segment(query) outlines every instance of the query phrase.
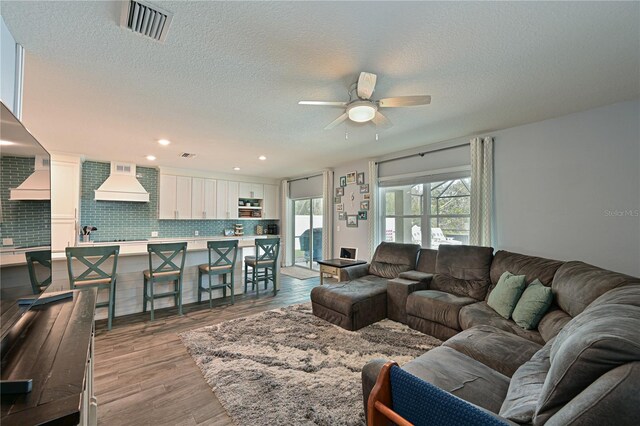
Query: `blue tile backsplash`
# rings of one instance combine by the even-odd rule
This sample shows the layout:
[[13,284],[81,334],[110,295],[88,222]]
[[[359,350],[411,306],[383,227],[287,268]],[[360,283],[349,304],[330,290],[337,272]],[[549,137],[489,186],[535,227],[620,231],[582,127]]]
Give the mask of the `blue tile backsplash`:
[[158,171],[153,168],[137,166],[138,180],[150,195],[149,203],[100,201],[94,201],[94,191],[108,178],[110,171],[110,164],[92,161],[84,161],[82,168],[81,193],[81,226],[94,226],[99,229],[91,234],[91,240],[96,242],[123,239],[130,240],[151,238],[151,232],[157,231],[160,238],[172,238],[193,237],[196,229],[200,236],[221,236],[225,229],[232,229],[234,224],[243,223],[245,235],[254,235],[256,225],[278,224],[278,220],[158,220]]
[[34,157],[1,156],[0,161],[0,196],[2,207],[2,218],[0,225],[0,238],[13,238],[13,247],[25,247],[48,246],[51,240],[51,214],[50,201],[35,200],[23,201],[9,201],[10,189],[15,188],[34,172]]

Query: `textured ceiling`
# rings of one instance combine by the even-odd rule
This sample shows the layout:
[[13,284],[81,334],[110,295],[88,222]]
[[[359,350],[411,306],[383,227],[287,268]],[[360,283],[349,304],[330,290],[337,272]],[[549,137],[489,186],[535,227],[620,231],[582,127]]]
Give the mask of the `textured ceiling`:
[[[146,154],[157,155],[155,164],[227,172],[237,165],[243,174],[281,178],[456,137],[519,125],[640,96],[640,3],[514,2],[494,3],[334,2],[161,2],[162,7],[175,14],[165,43],[157,43],[119,27],[120,2],[11,2],[2,0],[1,13],[13,35],[27,49],[23,119],[31,131],[49,150],[81,153],[96,160],[126,160],[147,165]],[[325,132],[322,128],[342,113],[340,109],[296,105],[299,99],[347,100],[347,88],[362,70],[379,74],[375,98],[415,94],[432,94],[432,104],[426,107],[386,110],[394,125],[375,141],[375,127],[350,123]],[[174,143],[162,149],[154,141],[166,137]],[[184,150],[198,155],[189,161],[177,157]],[[258,161],[259,154],[267,155],[268,161]]]

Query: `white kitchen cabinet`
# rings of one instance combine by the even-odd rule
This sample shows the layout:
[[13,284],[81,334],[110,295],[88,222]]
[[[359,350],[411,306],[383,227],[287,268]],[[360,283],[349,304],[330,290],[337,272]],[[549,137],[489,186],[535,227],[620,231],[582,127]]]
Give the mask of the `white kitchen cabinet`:
[[192,178],[183,176],[165,175],[161,174],[159,185],[159,211],[158,215],[159,219],[191,219],[192,205]]
[[201,178],[192,178],[191,215],[192,219],[214,219],[216,216],[216,180]]
[[216,219],[234,219],[238,218],[238,195],[239,187],[238,182],[218,180],[216,184]]
[[238,182],[229,181],[228,184],[227,200],[228,202],[228,219],[237,219],[239,215],[238,212],[239,190],[239,186]]
[[262,199],[264,195],[264,185],[260,184],[240,182],[238,192],[239,198],[258,199]]
[[263,204],[262,202],[263,210],[263,219],[279,219],[279,205],[278,186],[276,185],[264,184]]
[[51,218],[52,250],[56,252],[64,251],[66,247],[76,245],[79,233],[79,226],[80,176],[81,163],[79,157],[64,155],[52,154],[50,163],[51,177]]

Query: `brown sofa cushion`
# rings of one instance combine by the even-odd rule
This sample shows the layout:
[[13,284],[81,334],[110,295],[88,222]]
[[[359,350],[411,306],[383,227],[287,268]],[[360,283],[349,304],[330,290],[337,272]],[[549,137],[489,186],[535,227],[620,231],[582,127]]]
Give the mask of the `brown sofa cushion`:
[[454,349],[482,363],[510,378],[518,368],[530,359],[540,349],[541,345],[508,332],[489,326],[476,326],[461,332],[446,341],[443,345]]
[[524,330],[511,320],[508,320],[502,317],[497,313],[483,301],[462,307],[459,313],[459,323],[462,331],[478,325],[490,325],[499,329],[512,333],[536,343],[541,344],[546,343],[537,330]]
[[407,271],[399,273],[399,278],[419,282],[423,282],[430,283],[431,279],[433,278],[433,274],[419,271],[415,270]]
[[311,300],[314,302],[346,315],[350,314],[354,304],[360,301],[370,298],[379,294],[386,294],[387,284],[387,280],[383,278],[371,275],[368,275],[349,282],[333,284],[327,284],[320,286],[314,287],[311,292]]
[[458,319],[458,315],[461,308],[466,305],[477,302],[473,298],[456,295],[436,290],[422,290],[415,292],[408,296],[407,301],[407,314],[435,322],[457,330],[461,330]]
[[419,251],[418,261],[416,266],[416,270],[422,272],[431,273],[435,273],[436,269],[436,261],[438,250],[430,249],[424,249],[424,248]]
[[538,330],[543,339],[547,342],[557,335],[560,331],[572,318],[572,317],[558,307],[552,305],[549,311],[542,318],[538,325]]
[[397,278],[400,273],[405,271],[414,270],[416,265],[417,257],[420,246],[415,244],[389,243],[383,241],[376,249],[372,260],[369,267],[369,273],[375,275],[386,278]]
[[490,270],[491,284],[487,296],[496,285],[503,273],[508,271],[515,275],[525,275],[525,280],[527,285],[537,279],[545,286],[550,286],[557,270],[564,262],[500,250],[495,254]]
[[614,288],[626,285],[633,282],[637,282],[639,278],[634,278],[626,275],[606,270],[578,261],[572,261],[564,264],[559,268],[553,280],[552,288],[557,305],[563,310],[573,317],[577,316],[593,301],[606,292]]
[[440,245],[436,261],[436,273],[429,288],[459,295],[471,297],[477,300],[483,300],[490,282],[490,268],[493,256],[493,248],[461,245]]

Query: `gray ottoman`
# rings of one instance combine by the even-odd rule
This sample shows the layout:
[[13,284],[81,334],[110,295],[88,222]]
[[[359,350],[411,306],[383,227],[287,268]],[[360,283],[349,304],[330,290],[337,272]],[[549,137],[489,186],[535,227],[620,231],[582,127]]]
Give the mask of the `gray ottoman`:
[[429,285],[429,281],[417,281],[401,278],[394,278],[396,279],[389,280],[387,286],[387,314],[389,319],[407,324],[406,304],[408,296],[413,292],[427,289]]
[[364,282],[355,281],[318,286],[312,289],[311,294],[312,307],[314,315],[348,330],[354,331],[384,319],[387,315],[387,282],[385,278],[378,280],[368,280]]

